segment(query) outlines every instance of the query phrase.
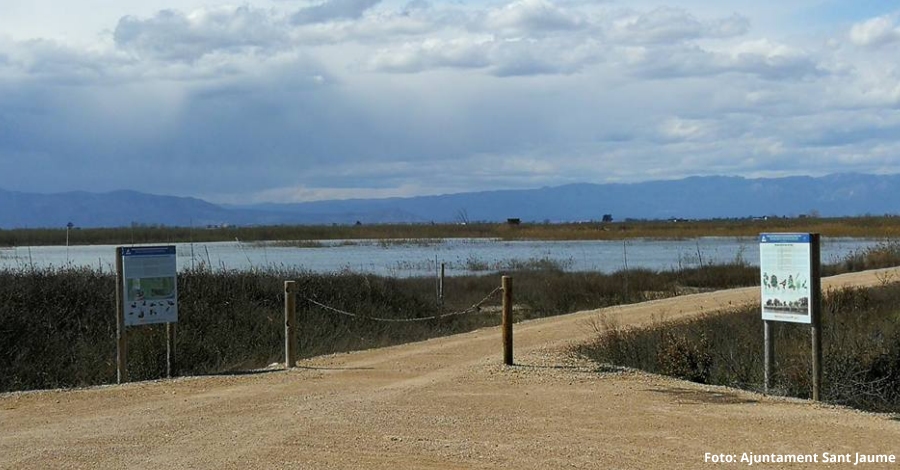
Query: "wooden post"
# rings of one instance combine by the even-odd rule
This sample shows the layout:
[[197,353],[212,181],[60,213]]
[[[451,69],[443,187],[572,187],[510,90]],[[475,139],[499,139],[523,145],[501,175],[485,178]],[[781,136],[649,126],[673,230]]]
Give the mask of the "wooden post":
[[439,289],[439,306],[443,308],[444,300],[444,291],[445,269],[445,263],[441,262],[440,266]]
[[509,276],[502,276],[502,288],[503,292],[502,311],[502,334],[503,346],[504,364],[509,365],[513,365],[513,341],[512,294],[512,278]]
[[764,393],[769,394],[773,385],[774,369],[774,357],[775,353],[774,342],[774,337],[772,331],[773,325],[771,321],[765,320],[764,323]]
[[122,247],[116,247],[116,284],[115,288],[116,298],[116,324],[117,354],[116,358],[117,370],[117,383],[121,384],[128,381],[127,372],[127,340],[124,311],[124,294],[123,251]]
[[176,339],[176,323],[170,322],[166,322],[167,352],[166,358],[167,362],[167,377],[170,378],[174,377],[177,373],[174,366],[176,351],[175,345]]
[[627,240],[623,240],[623,252],[624,274],[624,297],[626,304],[629,300],[628,285],[628,276],[627,251]]
[[820,401],[820,396],[822,380],[823,353],[822,348],[821,303],[821,277],[820,254],[820,234],[810,234],[810,255],[812,267],[811,284],[810,312],[812,353],[812,397],[813,401]]
[[296,310],[295,281],[285,281],[284,286],[285,297],[284,302],[285,326],[285,369],[288,370],[294,367],[296,363]]

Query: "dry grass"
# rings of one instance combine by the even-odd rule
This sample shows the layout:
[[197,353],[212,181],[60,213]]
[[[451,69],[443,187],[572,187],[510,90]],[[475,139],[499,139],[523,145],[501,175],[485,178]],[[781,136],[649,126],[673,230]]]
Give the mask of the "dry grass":
[[[499,314],[453,316],[445,319],[408,323],[382,323],[330,313],[303,300],[308,297],[342,310],[374,317],[415,318],[462,310],[478,302],[500,284],[500,274],[446,278],[443,308],[437,305],[434,278],[399,279],[345,272],[325,275],[279,270],[234,271],[197,269],[179,275],[178,369],[185,374],[201,374],[260,367],[283,358],[283,281],[290,278],[299,282],[300,354],[310,356],[402,343],[499,324]],[[75,386],[108,383],[115,379],[115,304],[113,275],[88,269],[21,269],[0,271],[0,391]],[[514,263],[505,273],[514,276],[517,319],[545,316],[679,293],[680,286],[695,283],[698,290],[751,284],[759,278],[754,269],[745,266],[697,268],[659,273],[642,270],[610,274],[566,272],[547,261]],[[163,376],[165,365],[165,330],[159,326],[129,329],[129,371],[135,380]],[[713,268],[736,272],[728,276],[713,273]],[[499,296],[494,297],[485,312],[499,305]]]
[[[631,367],[703,383],[731,386],[757,391],[763,391],[762,323],[758,306],[745,308],[674,323],[660,323],[646,328],[625,330],[614,325],[601,325],[596,341],[582,348],[581,353],[599,362]],[[822,400],[870,411],[900,412],[900,316],[897,306],[900,301],[900,282],[871,289],[847,288],[826,293],[823,303],[823,326],[824,362]],[[809,399],[811,392],[811,360],[809,328],[805,325],[774,322],[776,359],[774,383],[774,393]]]

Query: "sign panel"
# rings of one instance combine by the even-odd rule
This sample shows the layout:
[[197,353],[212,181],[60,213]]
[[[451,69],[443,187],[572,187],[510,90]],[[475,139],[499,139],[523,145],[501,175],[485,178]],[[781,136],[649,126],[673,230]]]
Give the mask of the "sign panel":
[[772,233],[760,235],[760,263],[762,319],[767,320],[803,323],[810,323],[812,315],[812,276],[811,235],[804,233]]
[[178,300],[177,295],[177,275],[175,246],[154,246],[152,247],[127,247],[122,249],[123,273],[123,281],[125,326],[133,326],[160,323],[177,323]]

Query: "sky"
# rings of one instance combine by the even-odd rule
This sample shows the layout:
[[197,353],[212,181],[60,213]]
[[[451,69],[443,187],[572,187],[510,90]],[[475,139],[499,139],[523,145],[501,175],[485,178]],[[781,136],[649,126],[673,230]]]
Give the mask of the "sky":
[[882,174],[900,172],[900,5],[894,0],[721,0],[604,1],[568,0],[261,0],[227,5],[216,0],[4,0],[0,17],[0,189],[44,193],[80,190],[98,192],[126,189],[234,204],[412,196],[583,183],[625,183],[715,174],[752,178],[856,172]]

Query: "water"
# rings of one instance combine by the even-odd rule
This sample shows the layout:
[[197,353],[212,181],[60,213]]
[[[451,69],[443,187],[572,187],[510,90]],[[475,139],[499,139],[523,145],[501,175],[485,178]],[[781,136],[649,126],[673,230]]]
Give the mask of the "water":
[[[760,263],[757,237],[702,237],[704,238],[673,240],[635,239],[624,241],[506,241],[491,239],[461,239],[370,241],[320,241],[317,247],[290,247],[275,243],[254,243],[228,242],[177,244],[177,261],[179,270],[202,266],[214,269],[241,270],[272,267],[304,270],[321,273],[348,271],[400,277],[433,276],[440,263],[445,263],[447,275],[463,275],[475,272],[491,272],[509,269],[516,262],[538,262],[542,260],[553,262],[568,271],[593,271],[609,273],[628,268],[644,268],[658,270],[726,262],[741,259],[752,265]],[[105,271],[114,271],[115,245],[92,245],[88,246],[52,246],[0,248],[0,268],[86,266]],[[822,238],[822,263],[838,262],[851,252],[878,244],[880,239]]]

